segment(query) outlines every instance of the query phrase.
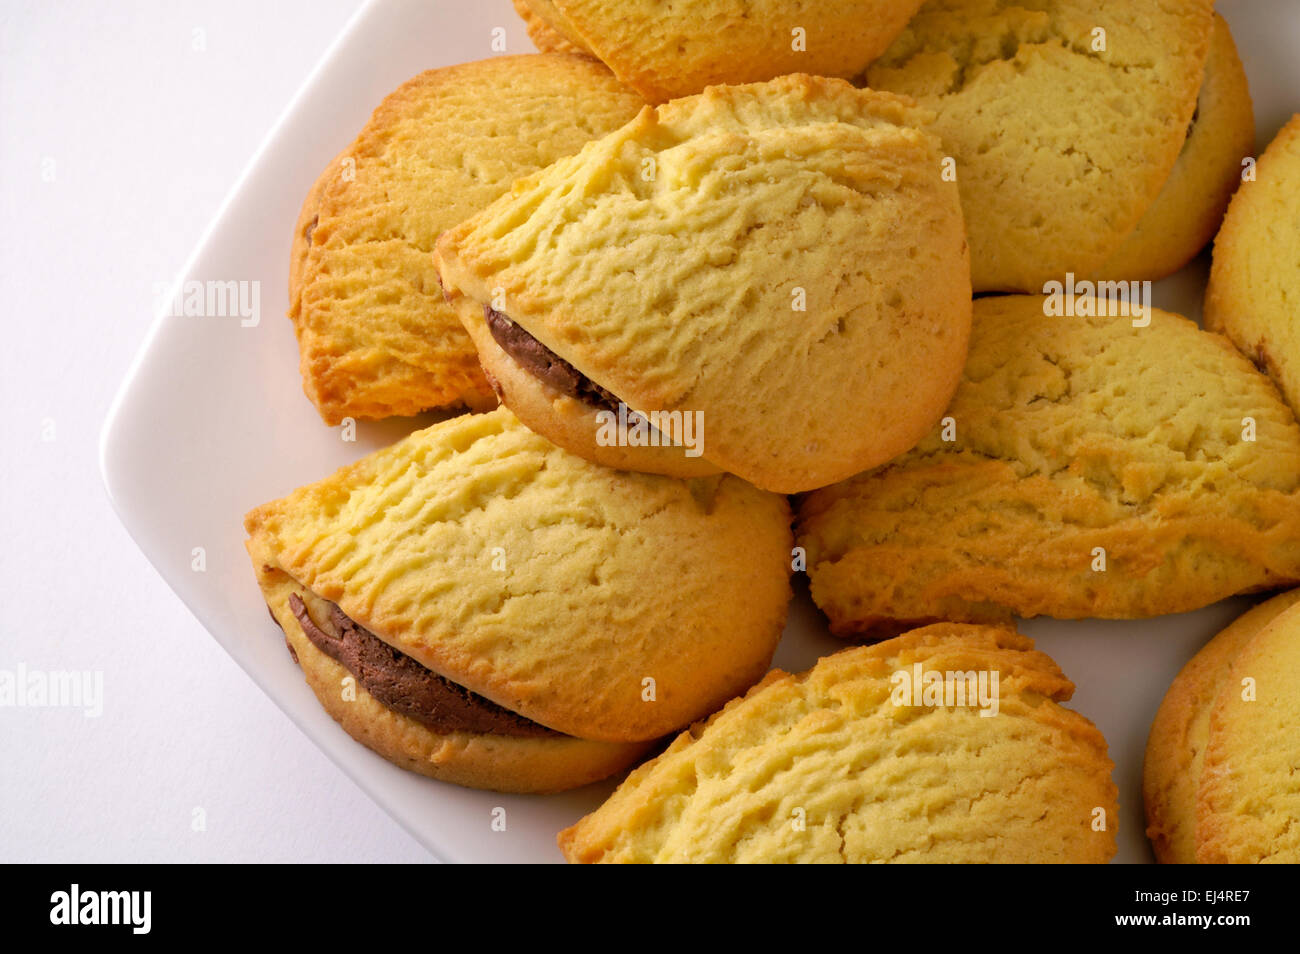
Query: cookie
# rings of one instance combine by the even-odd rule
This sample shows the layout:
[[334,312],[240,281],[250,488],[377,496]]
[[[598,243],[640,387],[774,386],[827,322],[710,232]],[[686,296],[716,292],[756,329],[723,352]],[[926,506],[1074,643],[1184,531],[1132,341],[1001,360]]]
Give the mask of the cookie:
[[1300,738],[1296,733],[1300,712],[1300,606],[1291,606],[1271,621],[1234,656],[1225,684],[1212,705],[1208,739],[1196,799],[1196,860],[1203,864],[1300,863]]
[[1215,242],[1212,266],[1205,304],[1205,326],[1224,333],[1253,361],[1275,381],[1293,410],[1300,414],[1300,326],[1296,304],[1300,299],[1300,113],[1284,127],[1258,161],[1253,182],[1248,177],[1236,193]]
[[[472,788],[521,793],[552,793],[578,787],[625,770],[643,755],[652,743],[596,742],[545,730],[514,734],[456,719],[452,708],[450,725],[424,713],[408,714],[373,696],[363,680],[366,670],[359,676],[312,642],[289,603],[293,595],[303,604],[321,603],[315,615],[326,625],[331,612],[326,606],[274,564],[274,555],[263,541],[250,541],[250,549],[267,604],[308,684],[325,711],[355,739],[402,768],[446,782]],[[373,688],[396,706],[401,697],[388,697],[378,681]]]
[[295,229],[291,261],[289,314],[298,335],[304,389],[326,422],[414,414],[426,409],[462,405],[483,409],[496,405],[468,336],[439,293],[431,255],[437,235],[505,193],[516,178],[534,172],[628,121],[643,101],[590,59],[555,54],[497,58],[429,71],[407,82],[383,102],[356,140],[331,163],[308,193]]
[[1222,338],[1181,317],[1152,308],[1141,317],[1088,317],[1103,301],[1008,295],[977,300],[971,350],[963,382],[940,425],[912,451],[890,464],[807,496],[799,507],[798,542],[805,549],[813,599],[828,615],[834,632],[877,634],[937,619],[989,622],[1043,614],[1060,618],[1139,618],[1193,610],[1239,592],[1300,581],[1300,428],[1270,382]]
[[1062,706],[1075,688],[1050,658],[1034,650],[1032,641],[1008,629],[941,623],[882,643],[836,653],[799,676],[776,671],[709,720],[679,735],[664,753],[635,770],[601,807],[558,836],[568,861],[591,863],[694,862],[1101,863],[1116,852],[1117,795],[1105,740],[1090,720]]
[[1155,200],[1137,226],[1100,270],[1099,278],[1115,280],[1157,280],[1178,271],[1210,242],[1220,226],[1231,198],[1241,180],[1243,158],[1252,154],[1255,135],[1253,109],[1247,78],[1226,20],[1215,14],[1215,26],[1195,116],[1174,169]]
[[713,84],[741,84],[766,80],[790,73],[805,73],[849,79],[855,76],[887,48],[921,4],[921,0],[820,0],[814,3],[779,0],[693,0],[689,3],[665,4],[656,0],[513,0],[539,49],[579,49],[605,62],[621,80],[654,103],[698,93]]
[[1172,683],[1159,708],[1149,734],[1143,770],[1143,789],[1148,835],[1159,863],[1195,864],[1197,853],[1197,794],[1201,781],[1210,733],[1211,711],[1225,690],[1235,692],[1240,688],[1229,680],[1233,662],[1267,625],[1300,601],[1300,590],[1292,590],[1256,606],[1211,640],[1186,664]]
[[524,21],[528,35],[538,50],[544,53],[561,53],[591,56],[590,52],[580,45],[571,42],[549,25],[546,20],[536,14],[529,5],[528,0],[512,0],[515,10]]
[[[779,638],[789,598],[790,515],[785,500],[726,475],[688,481],[608,470],[566,453],[525,429],[506,408],[438,423],[247,515],[248,547],[269,605],[302,662],[304,640],[347,670],[373,698],[434,732],[439,752],[454,763],[460,756],[440,736],[457,733],[544,740],[552,750],[562,736],[606,744],[650,741],[705,715],[763,676]],[[357,732],[362,712],[342,721],[351,732],[386,755],[420,759],[433,743],[400,718]],[[572,747],[561,756],[587,768],[615,764],[631,750],[606,746]],[[330,692],[342,673],[307,652],[310,681]],[[443,766],[431,757],[420,764],[439,777],[475,777],[481,766]],[[524,765],[539,753],[531,751],[505,756]],[[555,788],[528,775],[517,786]]]
[[1168,180],[1185,141],[1204,76],[1213,25],[1212,0],[1133,0],[1118,4],[1095,0],[1047,0],[1029,6],[1007,0],[929,0],[886,53],[868,69],[865,79],[870,88],[908,94],[938,113],[934,128],[955,163],[971,245],[974,290],[1042,292],[1047,281],[1096,274],[1139,223]]
[[[512,193],[440,237],[435,260],[445,289],[503,400],[531,428],[578,455],[610,466],[683,476],[724,470],[775,492],[798,492],[827,484],[889,459],[913,445],[939,416],[956,386],[967,344],[970,313],[967,252],[956,186],[942,179],[940,143],[924,128],[925,116],[899,97],[856,89],[844,81],[795,75],[759,84],[718,88],[642,112],[634,122],[516,186]],[[651,424],[651,441],[623,425],[635,419]]]

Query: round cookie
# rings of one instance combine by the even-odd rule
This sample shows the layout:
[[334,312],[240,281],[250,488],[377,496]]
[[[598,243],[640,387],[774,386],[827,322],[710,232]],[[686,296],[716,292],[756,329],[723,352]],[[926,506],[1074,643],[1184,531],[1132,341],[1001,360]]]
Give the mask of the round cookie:
[[1140,618],[1189,611],[1240,592],[1300,582],[1300,426],[1270,383],[1221,336],[1203,331],[1186,318],[1150,307],[1145,316],[1097,316],[1114,304],[1095,297],[998,296],[978,299],[966,374],[943,420],[917,447],[889,464],[805,496],[799,505],[798,544],[805,548],[813,598],[837,633],[877,635],[941,619],[987,622],[1042,615],[1060,618]]
[[1261,629],[1233,658],[1230,671],[1211,711],[1209,733],[1196,800],[1196,861],[1203,864],[1300,863],[1300,734],[1300,716],[1300,606],[1292,605]]
[[437,235],[505,193],[516,178],[534,172],[630,120],[644,103],[600,65],[582,57],[548,54],[493,58],[425,72],[401,86],[381,104],[356,140],[332,161],[308,193],[294,231],[289,287],[290,311],[299,343],[304,390],[330,426],[346,418],[378,418],[449,406],[492,407],[496,402],[465,331],[439,293],[431,255]]
[[690,481],[608,470],[575,457],[528,431],[505,409],[439,423],[248,514],[249,549],[260,576],[279,570],[310,594],[299,626],[329,627],[321,607],[337,606],[343,622],[401,654],[426,673],[540,726],[577,738],[609,742],[639,742],[659,737],[709,713],[762,676],[783,628],[788,601],[790,537],[787,501],[726,475]]
[[1097,278],[1113,280],[1157,280],[1178,271],[1210,242],[1220,225],[1231,198],[1241,180],[1243,158],[1251,154],[1255,134],[1253,108],[1245,72],[1226,20],[1215,14],[1215,27],[1194,120],[1172,173],[1138,225],[1103,266]]
[[955,164],[971,246],[974,291],[1041,292],[1046,281],[1095,275],[1138,224],[1168,180],[1186,138],[1204,76],[1213,25],[1213,0],[1132,0],[1120,4],[1094,0],[1050,0],[1030,6],[998,0],[928,0],[893,45],[865,73],[870,88],[908,94],[938,113],[934,128]]
[[1212,639],[1184,666],[1169,688],[1154,719],[1148,739],[1143,770],[1143,792],[1147,823],[1147,834],[1159,863],[1186,864],[1196,863],[1196,803],[1210,731],[1211,710],[1227,683],[1234,658],[1272,621],[1300,600],[1300,590],[1292,590],[1257,605]]
[[1089,720],[1062,706],[1074,688],[1053,661],[1011,629],[940,623],[870,647],[853,648],[825,658],[803,675],[776,672],[703,724],[679,735],[664,753],[635,770],[601,807],[558,836],[560,847],[571,863],[698,862],[1101,863],[1116,851],[1117,802],[1105,740]]
[[583,786],[628,768],[649,748],[651,743],[616,743],[585,740],[556,733],[540,736],[513,736],[488,732],[440,731],[399,712],[373,697],[348,669],[315,646],[298,623],[288,603],[291,592],[310,599],[308,592],[279,569],[258,565],[259,581],[274,619],[283,631],[291,654],[321,705],[353,738],[400,767],[442,781],[473,788],[522,793],[556,792]]
[[854,77],[887,48],[921,4],[921,0],[696,0],[668,5],[657,0],[513,0],[539,49],[579,49],[605,62],[621,80],[654,103],[701,92],[707,85],[759,82],[793,72],[844,78]]
[[1205,304],[1205,326],[1224,333],[1277,384],[1293,410],[1300,414],[1300,325],[1296,304],[1300,299],[1300,113],[1284,127],[1258,161],[1254,181],[1244,181],[1234,197],[1215,242],[1212,266]]
[[[531,428],[575,453],[605,465],[684,476],[723,469],[773,492],[792,493],[825,485],[896,456],[914,444],[942,413],[959,378],[966,351],[971,306],[966,243],[956,186],[942,178],[940,144],[924,127],[926,116],[901,97],[856,89],[844,81],[796,75],[756,85],[720,87],[643,112],[635,121],[515,187],[514,192],[440,237],[436,259],[445,292],[468,330],[503,401]],[[619,407],[670,419],[659,446],[645,446],[606,426]],[[696,425],[694,444],[681,423]]]

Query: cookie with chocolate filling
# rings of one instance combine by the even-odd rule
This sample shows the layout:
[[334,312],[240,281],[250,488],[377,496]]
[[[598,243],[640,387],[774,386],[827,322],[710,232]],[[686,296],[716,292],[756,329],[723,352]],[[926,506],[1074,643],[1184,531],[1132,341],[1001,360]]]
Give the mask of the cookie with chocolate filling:
[[505,193],[516,178],[538,170],[630,120],[644,103],[599,64],[585,57],[551,54],[502,57],[427,71],[406,82],[383,101],[355,141],[329,164],[307,195],[294,234],[289,285],[290,311],[298,339],[303,388],[328,425],[346,418],[379,418],[459,405],[488,409],[496,403],[468,337],[439,292],[431,255],[437,235]]
[[553,791],[592,782],[630,764],[653,740],[707,714],[763,675],[778,641],[788,604],[789,513],[786,501],[725,474],[687,481],[609,470],[571,455],[527,430],[506,409],[444,421],[247,514],[248,550],[267,602],[322,705],[358,740],[405,768],[463,785],[513,791]]
[[473,339],[485,370],[505,403],[531,428],[578,455],[610,466],[685,477],[726,470],[768,490],[789,493],[817,488],[885,461],[910,448],[938,418],[956,386],[966,351],[971,308],[967,250],[956,185],[944,179],[942,146],[925,128],[927,115],[900,97],[855,88],[840,80],[794,75],[759,84],[717,88],[643,112],[633,122],[515,186],[511,193],[441,236],[435,257],[445,293]]

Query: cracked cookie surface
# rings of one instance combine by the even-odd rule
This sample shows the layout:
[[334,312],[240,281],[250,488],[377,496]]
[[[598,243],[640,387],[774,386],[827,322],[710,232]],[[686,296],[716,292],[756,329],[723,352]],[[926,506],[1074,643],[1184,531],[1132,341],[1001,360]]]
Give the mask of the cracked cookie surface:
[[1071,271],[1080,276],[1094,275],[1135,227],[1165,184],[1182,148],[1202,84],[1213,24],[1212,0],[1103,2],[1099,0],[928,0],[893,45],[866,72],[869,87],[908,94],[938,113],[935,130],[954,159],[971,245],[974,290],[1040,292],[1044,283]]
[[550,54],[501,57],[428,71],[408,81],[383,101],[354,143],[333,160],[307,195],[295,233],[290,276],[290,312],[298,338],[304,391],[330,426],[346,418],[379,418],[450,406],[491,407],[496,403],[468,336],[441,294],[431,255],[438,235],[506,192],[513,181],[572,153],[632,118],[644,102],[600,65],[583,57]]
[[[507,196],[439,238],[436,261],[445,288],[508,405],[530,427],[578,455],[612,466],[691,477],[681,465],[726,470],[770,491],[808,491],[889,459],[912,446],[938,417],[957,383],[966,349],[971,305],[968,256],[956,185],[942,180],[940,143],[927,129],[928,116],[902,97],[855,88],[841,80],[792,74],[767,83],[722,87],[646,110],[626,126],[520,184]],[[639,411],[697,416],[704,430],[699,456],[635,454],[597,441],[599,412],[524,374],[492,338],[482,308],[500,298],[494,307],[587,379]]]
[[244,520],[257,565],[277,570],[425,668],[538,724],[584,739],[625,742],[654,739],[708,713],[763,675],[779,638],[789,599],[790,513],[786,501],[727,475],[688,481],[609,470],[569,454],[527,430],[507,409],[439,423],[248,514]]
[[921,0],[695,0],[670,4],[658,0],[513,0],[539,49],[580,50],[605,62],[619,78],[654,103],[699,93],[708,85],[759,82],[790,73],[805,73],[851,79],[886,49],[921,4]]
[[[825,658],[800,676],[776,671],[709,720],[680,735],[663,754],[635,770],[604,805],[558,836],[561,848],[572,863],[694,862],[1101,863],[1116,851],[1117,802],[1105,740],[1089,720],[1062,706],[1075,688],[1050,658],[1033,649],[1033,642],[1008,628],[940,624],[872,646],[849,649]],[[926,674],[981,672],[998,675],[998,713],[985,718],[975,706],[896,705],[897,674],[910,675],[918,665]]]
[[978,299],[966,374],[944,419],[914,450],[889,464],[806,496],[800,505],[798,540],[806,548],[813,597],[839,633],[880,632],[935,619],[998,620],[1019,616],[1133,618],[1184,612],[1252,588],[1278,586],[1300,579],[1300,427],[1270,382],[1220,336],[1203,331],[1185,318],[1153,309],[1147,327],[1134,327],[1132,318],[1047,317],[1042,296],[1009,296]]

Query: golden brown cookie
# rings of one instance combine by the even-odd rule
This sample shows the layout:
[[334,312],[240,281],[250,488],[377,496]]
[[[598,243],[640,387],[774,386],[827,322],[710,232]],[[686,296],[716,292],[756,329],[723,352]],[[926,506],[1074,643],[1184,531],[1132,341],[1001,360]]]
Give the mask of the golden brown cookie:
[[824,658],[809,672],[792,676],[778,670],[703,724],[681,734],[664,753],[634,771],[604,805],[558,836],[568,860],[589,863],[696,862],[1097,863],[1114,855],[1117,805],[1105,740],[1089,720],[1062,706],[1074,688],[1055,663],[1010,629],[941,623],[873,646],[855,648]]
[[1148,835],[1159,863],[1186,864],[1196,863],[1197,845],[1196,832],[1197,798],[1210,732],[1211,713],[1217,698],[1231,685],[1229,678],[1234,659],[1273,620],[1300,601],[1300,590],[1291,590],[1254,607],[1204,646],[1181,670],[1164,697],[1149,733],[1143,771],[1143,789]]
[[[277,621],[344,665],[371,694],[427,717],[437,731],[452,724],[488,734],[567,736],[596,742],[637,743],[657,738],[709,713],[763,675],[782,629],[789,597],[789,510],[785,501],[726,475],[687,481],[611,470],[580,460],[528,431],[505,409],[439,423],[252,512],[245,519],[251,557]],[[590,771],[626,758],[630,750],[588,745],[557,753]],[[447,767],[472,779],[482,766]],[[327,665],[318,682],[338,672]]]
[[305,633],[289,605],[290,594],[296,594],[300,600],[311,601],[311,593],[274,565],[274,558],[262,541],[250,541],[250,550],[263,592],[273,617],[284,632],[291,653],[323,708],[355,739],[402,768],[443,781],[472,788],[521,793],[548,793],[579,787],[626,769],[645,753],[652,743],[601,742],[576,738],[556,732],[516,735],[454,727],[433,726],[396,710],[376,699],[349,669],[317,647]]
[[517,179],[578,150],[584,143],[624,124],[643,103],[601,66],[585,58],[550,54],[497,58],[429,71],[407,82],[384,101],[353,144],[336,157],[309,192],[295,230],[291,256],[290,311],[299,342],[304,390],[329,425],[347,418],[378,418],[449,406],[491,407],[496,403],[467,335],[440,294],[431,255],[438,234],[498,198]]
[[806,549],[812,596],[838,633],[886,633],[934,619],[996,621],[1018,616],[1136,618],[1187,611],[1243,591],[1300,581],[1300,427],[1271,384],[1221,336],[1202,331],[1185,318],[1152,308],[1145,317],[1088,317],[1104,301],[1007,295],[977,300],[971,349],[963,381],[943,420],[913,451],[883,467],[808,495],[800,505],[798,543]]
[[591,56],[590,51],[566,38],[549,25],[547,21],[533,11],[527,0],[512,0],[515,10],[524,21],[529,37],[540,52],[547,53],[561,53]]
[[866,81],[872,88],[908,94],[937,113],[935,129],[955,163],[971,245],[974,290],[1040,292],[1047,281],[1095,275],[1135,228],[1167,182],[1182,148],[1202,84],[1213,26],[1213,0],[1126,0],[1047,0],[1031,5],[1007,0],[928,0],[893,45],[867,70]]
[[1196,861],[1203,864],[1300,863],[1300,691],[1300,606],[1292,605],[1273,619],[1234,656],[1228,676],[1212,707],[1207,745],[1196,798]]
[[1274,379],[1293,410],[1300,414],[1300,319],[1297,315],[1300,298],[1300,114],[1284,127],[1258,161],[1253,180],[1247,178],[1234,197],[1216,241],[1205,305],[1205,326],[1225,333],[1252,361]]
[[[942,179],[940,144],[924,127],[926,117],[901,98],[854,88],[841,80],[795,75],[759,84],[718,88],[642,112],[634,122],[520,184],[508,196],[441,236],[436,257],[441,279],[504,402],[531,428],[578,455],[612,466],[683,476],[724,470],[772,491],[797,493],[841,479],[904,452],[934,423],[953,392],[965,354],[970,312],[967,253],[956,186]],[[656,445],[611,426],[622,406],[658,422]]]
[[820,0],[810,3],[781,0],[692,0],[688,3],[664,3],[657,0],[513,0],[539,49],[577,49],[603,60],[619,78],[654,103],[701,92],[707,85],[758,82],[794,72],[852,79],[885,50],[921,4],[921,0]]
[[1255,134],[1253,109],[1247,78],[1227,22],[1216,13],[1215,27],[1195,116],[1174,169],[1153,204],[1146,211],[1138,225],[1103,266],[1098,277],[1115,280],[1157,280],[1178,271],[1210,242],[1219,228],[1231,198],[1241,180],[1243,158],[1252,153]]

